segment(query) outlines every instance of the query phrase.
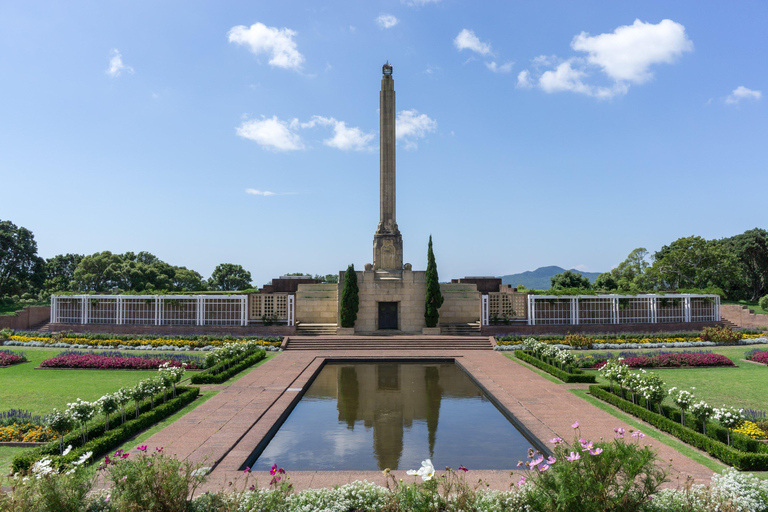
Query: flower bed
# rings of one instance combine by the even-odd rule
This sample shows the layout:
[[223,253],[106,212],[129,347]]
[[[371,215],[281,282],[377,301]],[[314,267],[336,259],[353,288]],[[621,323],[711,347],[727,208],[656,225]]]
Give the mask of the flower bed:
[[108,370],[117,369],[140,370],[155,370],[166,363],[173,367],[180,367],[185,364],[188,370],[199,370],[205,365],[200,357],[192,358],[188,356],[171,355],[163,354],[155,356],[125,354],[118,352],[108,352],[103,354],[91,352],[87,353],[67,351],[55,357],[42,361],[40,365],[41,368],[97,369]]
[[207,357],[206,363],[207,369],[203,372],[192,376],[191,382],[195,384],[213,384],[223,382],[260,361],[266,357],[266,351],[255,344],[228,344],[216,349]]
[[56,434],[53,430],[46,426],[33,423],[16,423],[6,426],[0,427],[0,442],[47,442],[52,441],[56,438]]
[[[665,348],[695,346],[738,345],[760,343],[768,343],[768,339],[762,332],[745,330],[737,333],[741,339],[728,343],[716,341],[708,341],[699,333],[660,333],[655,335],[645,334],[591,335],[550,335],[538,336],[537,340],[546,344],[569,346],[574,348],[593,349],[648,348]],[[521,345],[529,336],[514,335],[516,336],[504,336],[496,338],[497,346],[502,347],[510,345]]]
[[[31,450],[26,450],[15,457],[12,463],[13,472],[29,470],[35,462],[45,457],[51,458],[62,464],[70,463],[90,451],[97,457],[121,445],[143,430],[170,416],[190,403],[199,395],[199,387],[177,387],[177,398],[170,398],[165,403],[160,403],[165,393],[159,393],[152,398],[152,404],[145,401],[137,403],[139,410],[139,415],[134,418],[135,407],[128,407],[126,412],[127,420],[107,431],[105,421],[94,421],[88,428],[88,440],[84,443],[81,433],[77,430],[71,432],[62,438]],[[76,447],[63,457],[59,455],[62,444]],[[153,406],[156,400],[158,405]]]
[[243,337],[198,335],[200,336],[158,336],[103,334],[75,334],[27,332],[20,331],[13,334],[5,340],[4,345],[54,346],[59,347],[92,348],[138,349],[185,350],[210,350],[228,343],[238,343],[251,341],[265,347],[279,347],[282,341],[282,337],[266,336],[257,339]]
[[[705,451],[720,460],[741,470],[768,470],[768,445],[736,432],[731,436],[728,429],[709,423],[704,434],[701,423],[692,415],[686,414],[686,427],[681,424],[681,411],[667,406],[660,406],[664,414],[659,414],[648,409],[644,398],[640,397],[637,404],[625,399],[611,391],[608,386],[591,385],[589,389],[590,394],[613,405],[626,412],[633,415],[663,431],[669,433],[684,442]],[[731,447],[724,441],[727,439],[733,443]]]
[[0,350],[0,367],[9,366],[27,361],[26,356],[22,353],[14,352],[6,350]]
[[[703,352],[661,352],[661,353],[650,355],[635,355],[623,358],[623,363],[632,368],[669,368],[692,367],[731,367],[735,366],[732,360],[723,355]],[[602,368],[610,357],[606,357],[606,359],[593,364],[590,368],[597,369]]]
[[768,350],[752,349],[754,350],[748,351],[745,355],[747,360],[768,365]]

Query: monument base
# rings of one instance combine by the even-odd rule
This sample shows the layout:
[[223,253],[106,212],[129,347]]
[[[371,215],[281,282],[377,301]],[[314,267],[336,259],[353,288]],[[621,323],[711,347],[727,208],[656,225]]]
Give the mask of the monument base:
[[340,335],[345,336],[354,335],[355,333],[355,329],[354,327],[350,328],[341,327],[337,327],[336,331],[336,335]]
[[428,327],[424,327],[422,330],[422,334],[425,335],[440,335],[441,333],[441,328],[439,327],[431,327],[433,328]]

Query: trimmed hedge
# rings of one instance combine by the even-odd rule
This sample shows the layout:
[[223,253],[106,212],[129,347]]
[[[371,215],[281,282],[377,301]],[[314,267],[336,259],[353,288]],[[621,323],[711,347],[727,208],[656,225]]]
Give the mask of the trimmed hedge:
[[[77,460],[80,456],[89,451],[93,451],[92,461],[116,448],[132,438],[139,432],[148,428],[178,411],[196,399],[199,394],[199,387],[177,387],[177,396],[164,403],[159,403],[155,408],[150,410],[150,403],[142,403],[139,418],[135,417],[135,405],[126,409],[126,422],[116,426],[105,432],[105,423],[103,418],[90,426],[88,431],[91,438],[84,445],[79,429],[74,430],[63,437],[63,446],[71,445],[73,449],[64,457],[59,456],[59,438],[45,445],[25,451],[13,458],[12,467],[13,472],[29,470],[35,461],[49,455],[54,461],[54,465],[69,463]],[[155,403],[162,400],[162,392],[155,397]],[[118,422],[119,414],[115,414],[112,419],[113,424]]]
[[568,372],[564,371],[537,358],[521,350],[517,350],[514,352],[514,356],[550,374],[567,383],[595,383],[596,381],[594,375],[588,375],[580,372],[576,373]]
[[[723,462],[740,470],[759,471],[768,470],[768,446],[748,437],[732,431],[731,438],[733,446],[728,446],[725,441],[727,433],[725,428],[709,423],[706,435],[688,426],[684,426],[679,422],[680,412],[668,407],[662,409],[670,418],[651,411],[641,405],[637,405],[611,392],[608,386],[591,385],[589,389],[590,394],[617,407],[623,411],[633,415],[661,430],[668,433],[690,445],[705,451]],[[699,423],[692,415],[686,414],[686,424],[701,428]]]
[[227,363],[231,364],[231,360],[223,361],[204,371],[196,374],[191,377],[191,382],[195,384],[215,384],[223,382],[260,361],[266,358],[266,351],[262,349],[258,349],[252,354],[242,360],[238,363],[226,368]]

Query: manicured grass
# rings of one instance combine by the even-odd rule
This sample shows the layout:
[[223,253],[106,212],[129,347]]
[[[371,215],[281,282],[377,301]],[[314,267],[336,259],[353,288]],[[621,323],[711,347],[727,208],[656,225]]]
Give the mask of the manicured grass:
[[548,373],[514,357],[514,353],[510,351],[511,352],[502,352],[506,357],[530,370],[544,378],[554,383],[559,384],[564,384],[566,383]]
[[149,371],[114,370],[35,370],[42,360],[56,356],[66,349],[29,348],[12,346],[3,348],[25,353],[29,362],[0,369],[0,412],[13,408],[30,410],[34,414],[44,415],[49,413],[52,408],[64,409],[71,402],[78,398],[89,401],[95,400],[107,393],[113,392],[125,386],[132,386],[141,380],[154,376],[155,372]]
[[[668,388],[674,386],[685,389],[696,388],[693,392],[697,398],[704,400],[714,406],[731,405],[738,408],[768,409],[765,392],[768,387],[768,366],[742,361],[746,352],[755,348],[768,350],[768,345],[749,345],[751,346],[705,347],[706,350],[729,357],[739,368],[712,368],[651,369],[661,376]],[[598,384],[608,384],[607,381],[598,376]],[[600,354],[607,351],[584,351],[584,353]],[[655,350],[642,350],[644,354]],[[613,350],[614,355],[618,355],[619,350]],[[668,397],[666,403],[673,405]],[[686,349],[669,349],[673,351]]]

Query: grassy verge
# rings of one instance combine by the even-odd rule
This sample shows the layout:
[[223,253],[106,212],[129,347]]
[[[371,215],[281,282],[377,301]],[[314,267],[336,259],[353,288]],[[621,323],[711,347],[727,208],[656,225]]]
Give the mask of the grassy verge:
[[16,311],[20,311],[26,306],[49,306],[51,302],[37,302],[39,303],[27,304],[20,304],[4,305],[0,304],[0,316],[9,315],[13,315]]
[[757,314],[763,314],[768,315],[768,311],[762,309],[756,301],[750,301],[743,300],[739,301],[722,301],[722,304],[733,304],[743,306],[747,306],[749,309]]
[[512,352],[502,352],[506,357],[530,370],[544,378],[554,383],[559,384],[565,384],[562,380],[556,378],[548,373],[541,370],[519,359],[515,358]]

